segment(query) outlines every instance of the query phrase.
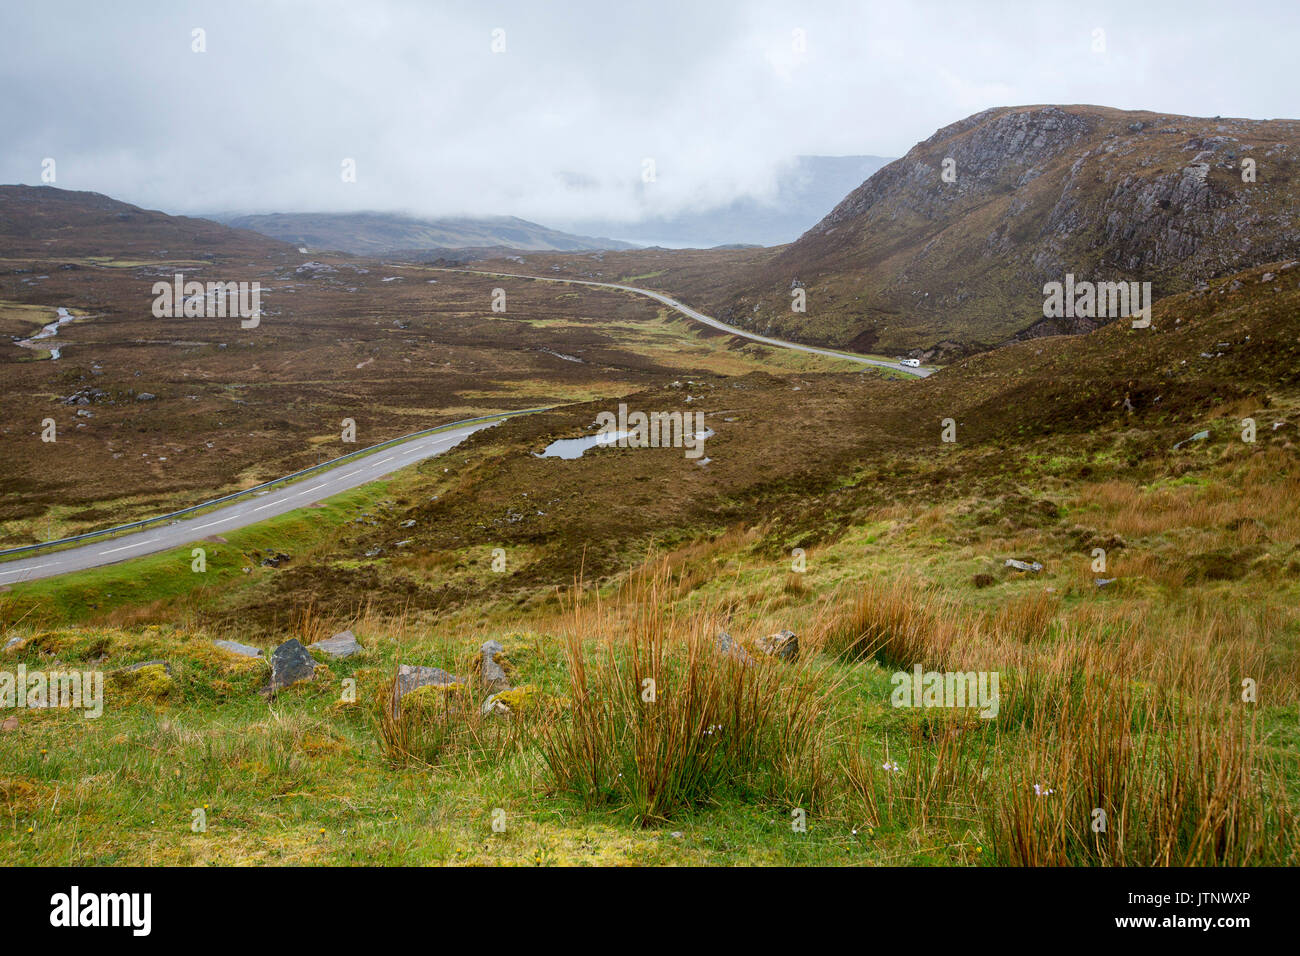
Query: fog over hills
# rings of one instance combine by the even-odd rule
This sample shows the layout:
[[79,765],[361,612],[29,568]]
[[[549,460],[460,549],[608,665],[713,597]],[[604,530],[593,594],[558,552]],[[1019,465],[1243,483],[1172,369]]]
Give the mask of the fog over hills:
[[278,213],[254,215],[214,215],[210,217],[236,228],[249,229],[277,239],[314,249],[336,250],[361,255],[381,255],[398,251],[434,249],[496,247],[535,251],[557,251],[632,248],[630,243],[566,233],[515,217],[466,217],[422,219],[395,213],[362,212],[358,213]]
[[701,248],[727,244],[776,245],[792,242],[817,222],[847,194],[891,160],[879,156],[845,156],[800,156],[779,174],[775,191],[770,197],[748,196],[728,203],[671,216],[651,215],[637,221],[603,218],[563,220],[556,224],[573,232],[614,236],[643,244]]

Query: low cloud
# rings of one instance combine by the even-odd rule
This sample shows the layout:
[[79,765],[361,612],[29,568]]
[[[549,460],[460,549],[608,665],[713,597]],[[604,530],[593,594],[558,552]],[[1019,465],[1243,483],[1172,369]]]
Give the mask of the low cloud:
[[[57,186],[101,192],[168,212],[400,210],[422,215],[510,214],[532,219],[639,218],[708,208],[742,196],[771,196],[780,168],[798,154],[901,154],[939,127],[989,106],[1078,101],[1173,112],[1270,117],[1292,109],[1290,67],[1297,15],[1290,1],[1235,8],[1193,3],[1103,4],[1084,12],[1069,3],[1003,5],[996,16],[963,4],[755,3],[738,0],[640,5],[599,3],[199,2],[156,5],[49,0],[7,14],[1,37],[0,182],[39,182],[42,158],[57,159]],[[343,160],[356,160],[356,182],[342,181]],[[206,53],[192,52],[194,29],[203,29]],[[504,30],[504,52],[492,52],[493,30]],[[1104,53],[1094,49],[1097,29],[1105,35]]]

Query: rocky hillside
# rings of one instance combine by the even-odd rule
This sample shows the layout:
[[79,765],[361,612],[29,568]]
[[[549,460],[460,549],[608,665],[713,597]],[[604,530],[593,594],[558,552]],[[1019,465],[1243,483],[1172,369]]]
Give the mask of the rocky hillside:
[[[997,345],[1009,339],[1088,330],[1101,323],[1085,319],[1043,320],[1044,285],[1072,274],[1079,280],[1151,282],[1153,299],[1195,289],[1206,280],[1300,253],[1300,122],[1288,120],[1208,119],[1084,106],[1034,106],[991,109],[944,128],[868,179],[802,237],[766,261],[755,262],[730,295],[713,304],[730,321],[767,332],[858,349],[943,357]],[[791,310],[791,288],[805,287],[806,313]]]

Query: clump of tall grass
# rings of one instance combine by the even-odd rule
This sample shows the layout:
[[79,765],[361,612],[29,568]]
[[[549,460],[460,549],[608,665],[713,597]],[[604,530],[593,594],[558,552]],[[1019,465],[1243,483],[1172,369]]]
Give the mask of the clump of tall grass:
[[915,663],[932,662],[943,658],[959,636],[960,624],[941,607],[926,605],[926,590],[914,580],[873,578],[865,582],[857,596],[845,602],[839,614],[826,624],[820,647],[827,654],[850,660],[873,658],[883,665],[910,667]]
[[847,749],[840,770],[850,798],[849,812],[855,825],[878,828],[887,823],[895,827],[920,830],[972,828],[979,824],[981,806],[988,790],[986,767],[988,743],[965,718],[946,716],[931,724],[917,723],[910,728],[910,737],[901,744],[870,747],[855,739]]
[[719,647],[711,616],[706,611],[679,617],[668,598],[677,590],[664,564],[642,570],[621,596],[624,614],[603,606],[574,604],[566,644],[571,710],[565,718],[546,725],[539,739],[552,788],[578,795],[587,804],[626,807],[643,826],[665,821],[684,810],[712,803],[725,792],[743,799],[767,799],[814,812],[829,792],[830,748],[837,731],[829,707],[834,684],[824,671],[738,650],[728,653]]
[[1013,597],[998,608],[989,625],[993,632],[1018,641],[1031,642],[1042,640],[1048,636],[1050,626],[1056,617],[1061,605],[1060,597],[1044,589]]
[[526,715],[512,714],[508,717],[482,711],[485,695],[473,682],[421,687],[402,695],[397,694],[397,676],[394,672],[394,677],[381,685],[376,698],[376,732],[382,753],[394,764],[419,763],[434,765],[454,759],[464,759],[470,762],[498,759],[522,746],[528,737],[523,728]]
[[1296,845],[1278,836],[1295,832],[1297,821],[1274,769],[1265,763],[1253,724],[1239,707],[1208,713],[1195,709],[1186,697],[1172,698],[1157,690],[1117,689],[1116,684],[1087,671],[1068,691],[1037,710],[1020,743],[1021,758],[1000,794],[987,805],[987,826],[999,862],[1021,865],[1121,865],[1158,866],[1295,864]]

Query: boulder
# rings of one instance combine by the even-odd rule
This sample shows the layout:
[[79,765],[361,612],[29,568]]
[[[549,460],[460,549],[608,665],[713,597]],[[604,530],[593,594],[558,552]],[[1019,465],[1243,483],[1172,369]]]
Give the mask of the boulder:
[[311,645],[311,650],[318,650],[334,658],[347,658],[362,652],[363,648],[350,630],[345,630],[325,640],[316,642]]
[[528,684],[492,695],[481,705],[481,712],[485,715],[494,714],[504,716],[514,714],[521,715],[552,714],[569,705],[570,700],[548,694],[535,685]]
[[246,657],[259,657],[264,655],[262,649],[229,640],[216,640],[212,643],[217,647],[235,654]]
[[3,650],[6,652],[17,647],[23,643],[23,639],[16,636],[8,639],[5,644]]
[[716,636],[716,645],[721,654],[735,658],[745,664],[752,663],[754,659],[743,647],[724,630],[719,630]]
[[782,631],[767,635],[758,639],[754,643],[758,650],[770,656],[774,656],[784,661],[793,661],[798,657],[799,647],[797,635],[793,631],[787,630]]
[[172,669],[167,661],[159,659],[154,659],[133,664],[123,668],[122,671],[127,672],[135,672],[148,667],[157,666],[161,666],[165,674],[170,677],[172,674]]
[[154,659],[136,663],[111,672],[108,676],[114,683],[114,699],[123,703],[142,702],[162,702],[170,698],[176,685],[169,662],[159,659]]
[[446,686],[465,683],[462,679],[440,668],[405,664],[399,665],[394,688],[395,697],[399,700],[408,693],[425,686]]
[[282,643],[272,652],[270,660],[271,672],[271,680],[264,693],[273,694],[293,684],[313,679],[315,671],[316,662],[303,644],[295,638]]
[[474,675],[483,688],[490,694],[496,694],[510,689],[511,683],[504,663],[503,646],[497,640],[489,640],[482,645],[473,665]]

